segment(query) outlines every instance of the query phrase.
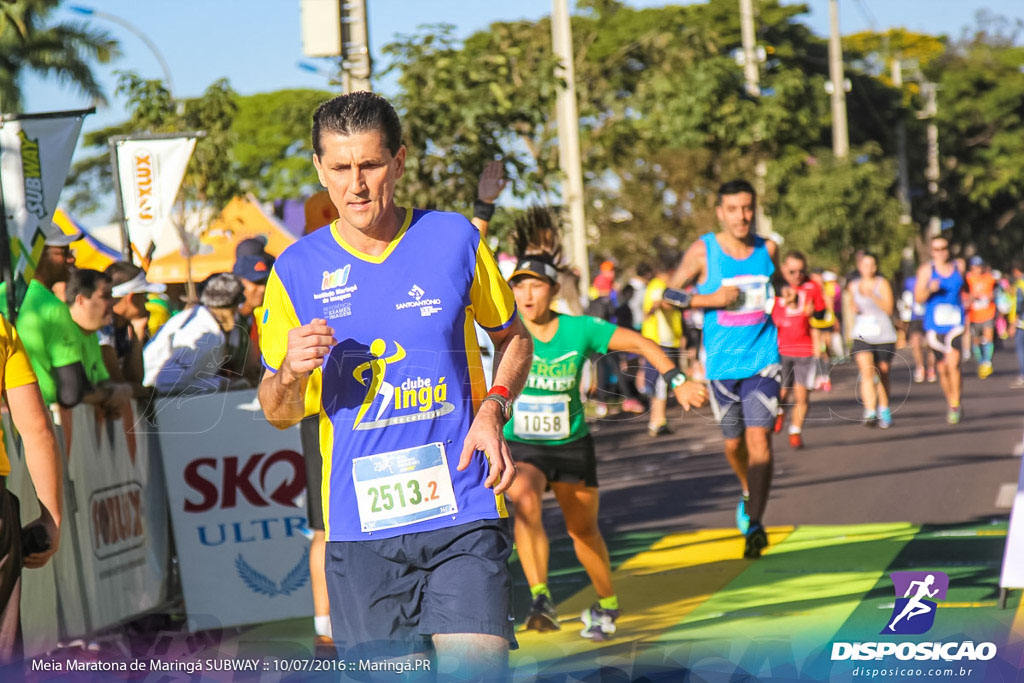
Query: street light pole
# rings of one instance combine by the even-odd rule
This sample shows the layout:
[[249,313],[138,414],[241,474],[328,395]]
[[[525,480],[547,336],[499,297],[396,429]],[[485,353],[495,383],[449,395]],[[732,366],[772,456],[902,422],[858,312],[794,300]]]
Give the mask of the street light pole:
[[563,200],[569,211],[571,252],[574,265],[579,270],[582,289],[586,292],[590,285],[589,262],[587,248],[583,184],[579,140],[579,120],[576,97],[573,46],[570,19],[567,0],[552,0],[552,34],[553,52],[560,65],[555,74],[565,82],[565,87],[558,89],[556,105],[557,115],[560,166],[565,178],[563,186]]
[[838,0],[829,0],[830,24],[830,33],[828,49],[830,79],[832,84],[831,101],[833,153],[839,159],[847,158],[849,150],[849,140],[845,94],[845,83],[838,11]]
[[66,8],[81,15],[104,19],[121,26],[143,41],[157,59],[162,71],[167,89],[173,99],[174,87],[169,66],[157,47],[148,36],[135,26],[122,18],[90,7],[75,5],[71,5]]

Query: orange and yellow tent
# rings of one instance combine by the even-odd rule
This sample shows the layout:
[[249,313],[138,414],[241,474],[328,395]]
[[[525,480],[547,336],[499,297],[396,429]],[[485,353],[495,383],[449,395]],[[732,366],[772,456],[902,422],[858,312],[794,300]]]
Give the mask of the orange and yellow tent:
[[[278,220],[264,211],[252,196],[233,198],[200,238],[200,253],[191,258],[192,277],[194,281],[201,282],[212,274],[231,271],[235,261],[235,248],[241,240],[254,237],[266,237],[266,251],[276,257],[296,240]],[[181,253],[171,253],[152,261],[147,271],[147,278],[150,282],[171,283],[182,283],[187,281],[188,269],[187,259]]]
[[83,238],[72,243],[70,248],[75,257],[75,265],[79,268],[103,271],[111,264],[121,259],[121,254],[115,249],[105,244],[91,235],[64,211],[59,208],[55,211],[52,221],[66,234],[74,234],[79,232],[83,233]]

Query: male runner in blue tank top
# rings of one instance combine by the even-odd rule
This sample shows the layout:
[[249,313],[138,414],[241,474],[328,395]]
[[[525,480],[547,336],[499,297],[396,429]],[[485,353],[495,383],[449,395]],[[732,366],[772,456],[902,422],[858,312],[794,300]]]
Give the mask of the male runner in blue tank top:
[[757,559],[768,543],[762,520],[770,489],[773,469],[772,432],[778,409],[780,385],[780,361],[776,329],[770,315],[774,302],[773,279],[777,278],[777,244],[756,235],[752,229],[756,198],[754,188],[746,181],[734,180],[719,187],[716,214],[722,229],[717,234],[709,232],[691,245],[669,284],[676,289],[697,280],[697,292],[687,300],[675,297],[680,305],[705,309],[704,332],[706,375],[711,385],[711,403],[724,435],[725,454],[742,487],[743,495],[737,508],[737,525],[746,538],[744,557]]
[[937,235],[930,242],[932,261],[918,268],[915,286],[915,301],[925,305],[924,328],[927,342],[936,357],[936,367],[942,388],[948,403],[947,422],[952,425],[958,424],[962,417],[961,387],[962,379],[960,365],[962,336],[965,331],[965,316],[964,303],[965,279],[957,263],[951,260],[948,239]]

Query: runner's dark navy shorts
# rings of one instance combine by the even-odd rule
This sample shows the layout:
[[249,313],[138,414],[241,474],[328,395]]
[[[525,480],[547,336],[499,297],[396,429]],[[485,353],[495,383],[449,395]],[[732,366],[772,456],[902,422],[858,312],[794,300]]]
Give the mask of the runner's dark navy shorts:
[[512,649],[517,648],[511,604],[511,582],[507,563],[513,547],[507,519],[479,520],[452,527],[379,540],[327,542],[325,567],[331,607],[333,638],[342,657],[395,657],[433,650],[431,635],[459,633],[484,634],[507,638]]
[[711,390],[710,402],[714,414],[718,420],[724,437],[730,439],[741,437],[747,427],[772,429],[778,412],[778,401],[780,386],[779,370],[773,367],[771,370],[749,378],[714,380],[710,382]]

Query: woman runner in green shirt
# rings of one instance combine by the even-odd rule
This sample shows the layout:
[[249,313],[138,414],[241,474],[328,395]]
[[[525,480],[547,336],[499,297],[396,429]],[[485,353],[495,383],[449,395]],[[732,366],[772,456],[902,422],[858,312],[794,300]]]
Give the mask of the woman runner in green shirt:
[[517,267],[509,279],[521,317],[534,339],[534,358],[527,385],[515,404],[512,417],[503,432],[517,465],[518,476],[506,494],[515,506],[514,536],[519,556],[534,599],[526,627],[542,631],[561,628],[547,585],[549,542],[541,521],[543,492],[550,487],[559,503],[578,558],[601,599],[582,613],[583,637],[604,641],[613,634],[620,607],[611,582],[610,556],[598,527],[598,494],[594,443],[589,433],[578,386],[585,359],[592,354],[620,351],[642,355],[663,375],[684,409],[701,406],[708,397],[705,386],[687,379],[654,342],[633,331],[593,317],[562,315],[550,309],[558,293],[560,241],[548,210],[534,207],[516,224]]

